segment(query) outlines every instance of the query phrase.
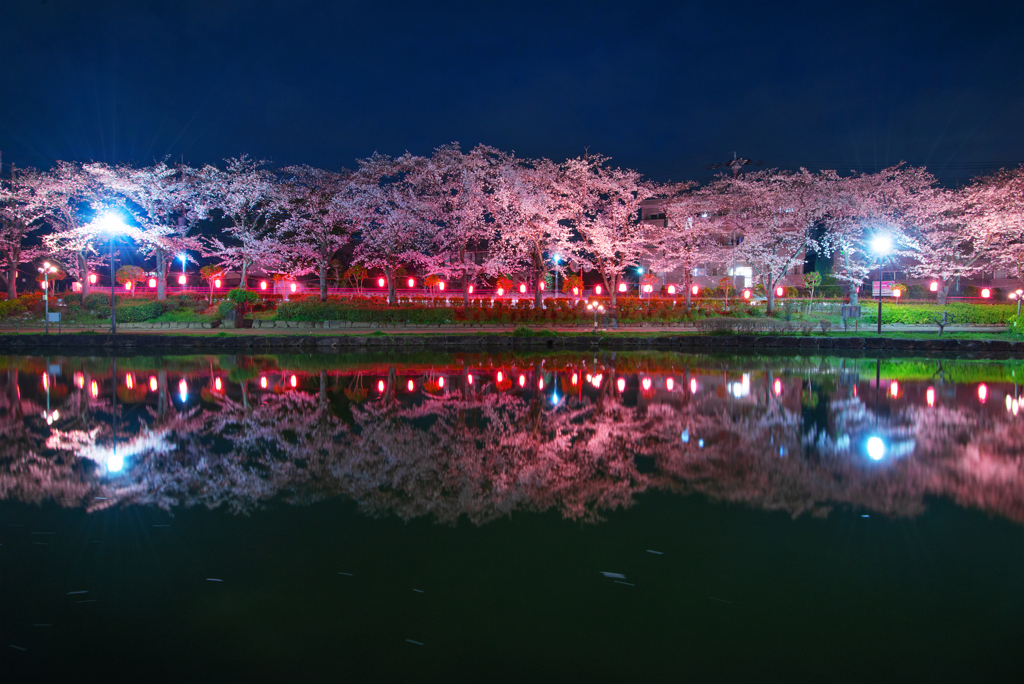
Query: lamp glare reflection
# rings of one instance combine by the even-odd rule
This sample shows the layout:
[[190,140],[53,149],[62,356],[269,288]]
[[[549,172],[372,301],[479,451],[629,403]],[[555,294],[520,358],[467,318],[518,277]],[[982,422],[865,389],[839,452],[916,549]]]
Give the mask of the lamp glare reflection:
[[877,461],[883,459],[885,452],[885,445],[882,439],[876,436],[868,438],[867,447],[868,456],[873,460]]
[[107,462],[107,472],[118,472],[122,470],[124,465],[124,460],[122,456],[113,455]]

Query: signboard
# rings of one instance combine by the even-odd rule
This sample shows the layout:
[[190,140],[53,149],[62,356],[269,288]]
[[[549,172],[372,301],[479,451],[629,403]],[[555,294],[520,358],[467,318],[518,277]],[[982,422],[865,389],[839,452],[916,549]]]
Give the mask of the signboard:
[[891,281],[872,281],[872,297],[878,297],[879,293],[879,283],[881,282],[881,290],[882,296],[893,296],[892,288],[896,283],[895,279]]
[[59,313],[47,313],[47,322],[60,322],[60,318],[61,314]]

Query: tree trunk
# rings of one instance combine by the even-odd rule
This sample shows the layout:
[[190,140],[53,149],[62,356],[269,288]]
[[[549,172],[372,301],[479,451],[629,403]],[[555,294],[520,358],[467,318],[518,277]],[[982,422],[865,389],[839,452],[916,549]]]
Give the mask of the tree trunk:
[[[850,305],[855,306],[859,306],[859,286],[854,286],[853,282],[849,284],[848,290],[850,302]],[[844,256],[846,268],[846,274],[848,278],[850,274],[850,265],[849,254],[844,251]]]
[[320,298],[321,302],[326,302],[327,296],[327,273],[328,265],[326,260],[322,258],[320,266]]
[[462,272],[462,284],[463,306],[467,307],[469,306],[468,287],[468,271],[464,268]]
[[167,271],[167,265],[166,256],[163,249],[158,248],[156,251],[157,275],[157,301],[165,301],[167,297],[166,291]]
[[684,276],[685,298],[685,307],[687,312],[691,309],[692,299],[692,268],[687,268]]
[[81,281],[83,298],[87,296],[91,293],[91,284],[89,281],[89,273],[88,264],[85,255],[82,251],[76,252],[76,259],[78,264],[79,274]]
[[388,266],[384,268],[388,289],[388,305],[393,307],[396,303],[396,296],[394,278],[394,272],[392,266]]
[[762,283],[765,288],[767,300],[766,301],[766,312],[769,316],[774,311],[774,302],[775,294],[774,287],[770,281],[770,273],[768,278],[762,277]]
[[239,287],[243,291],[247,289],[247,269],[248,265],[247,261],[243,259],[242,263],[241,278],[240,282]]
[[609,313],[611,317],[612,328],[617,328],[617,302],[618,288],[619,274],[615,273],[612,277],[610,307]]
[[17,298],[17,277],[18,273],[17,268],[18,264],[16,258],[11,258],[8,270],[8,299],[12,300]]
[[940,306],[945,306],[948,293],[950,286],[945,280],[939,280],[939,288],[937,292],[937,304]]

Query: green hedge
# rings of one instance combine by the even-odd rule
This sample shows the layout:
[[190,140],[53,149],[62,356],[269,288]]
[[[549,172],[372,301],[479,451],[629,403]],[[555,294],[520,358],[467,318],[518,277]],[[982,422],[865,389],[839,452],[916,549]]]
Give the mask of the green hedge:
[[295,321],[326,321],[330,320],[368,322],[405,322],[423,324],[451,323],[455,321],[455,309],[444,307],[435,308],[414,306],[380,307],[353,306],[349,304],[334,300],[323,302],[313,299],[308,300],[284,302],[277,307],[276,316],[278,320]]
[[166,308],[163,302],[153,301],[146,301],[134,304],[120,304],[116,307],[117,321],[125,323],[150,321],[164,313]]
[[[981,324],[994,325],[1007,324],[1016,315],[1016,305],[997,305],[971,304],[959,302],[949,302],[945,307],[927,304],[899,304],[883,303],[882,318],[883,324],[901,324],[934,325],[937,318],[941,318],[944,310],[948,312],[947,322],[954,324]],[[877,303],[862,303],[862,324],[877,324]]]
[[6,318],[24,313],[27,309],[27,303],[21,298],[16,299],[0,301],[0,318]]

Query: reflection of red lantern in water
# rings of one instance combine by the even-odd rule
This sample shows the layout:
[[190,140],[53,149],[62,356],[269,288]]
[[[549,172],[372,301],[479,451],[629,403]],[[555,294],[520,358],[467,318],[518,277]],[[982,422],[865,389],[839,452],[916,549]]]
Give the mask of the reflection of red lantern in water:
[[987,384],[981,383],[978,387],[977,393],[979,400],[983,405],[987,401],[988,391]]
[[157,391],[159,386],[158,379],[154,376],[150,376],[149,381],[149,385],[150,391]]
[[385,390],[385,384],[383,380],[379,380],[377,386],[378,392],[382,394]]
[[518,383],[520,387],[525,387],[526,381],[525,375],[521,374],[519,376]]
[[292,388],[298,387],[297,386],[297,376],[295,375],[291,375],[290,380],[290,384]]
[[935,391],[933,387],[928,387],[926,391],[926,402],[929,407],[934,407],[935,403]]
[[899,384],[897,380],[893,380],[890,385],[890,395],[894,398],[898,398],[899,394]]
[[674,379],[670,377],[668,377],[665,381],[666,389],[670,392],[674,390]]
[[90,385],[90,393],[93,398],[97,398],[99,394],[99,387],[97,381],[93,380]]
[[626,382],[625,378],[620,377],[617,381],[617,388],[620,393],[624,392],[626,388]]
[[641,382],[642,390],[646,391],[650,390],[652,386],[652,380],[648,377],[644,377]]
[[415,390],[415,383],[412,379],[407,382],[407,390],[411,392]]
[[467,374],[467,384],[472,385],[474,381],[473,375],[471,374]]
[[781,395],[782,389],[782,383],[780,379],[776,378],[773,383],[773,390],[776,395]]
[[214,387],[217,392],[222,391],[223,387],[221,378],[217,377],[214,381]]

